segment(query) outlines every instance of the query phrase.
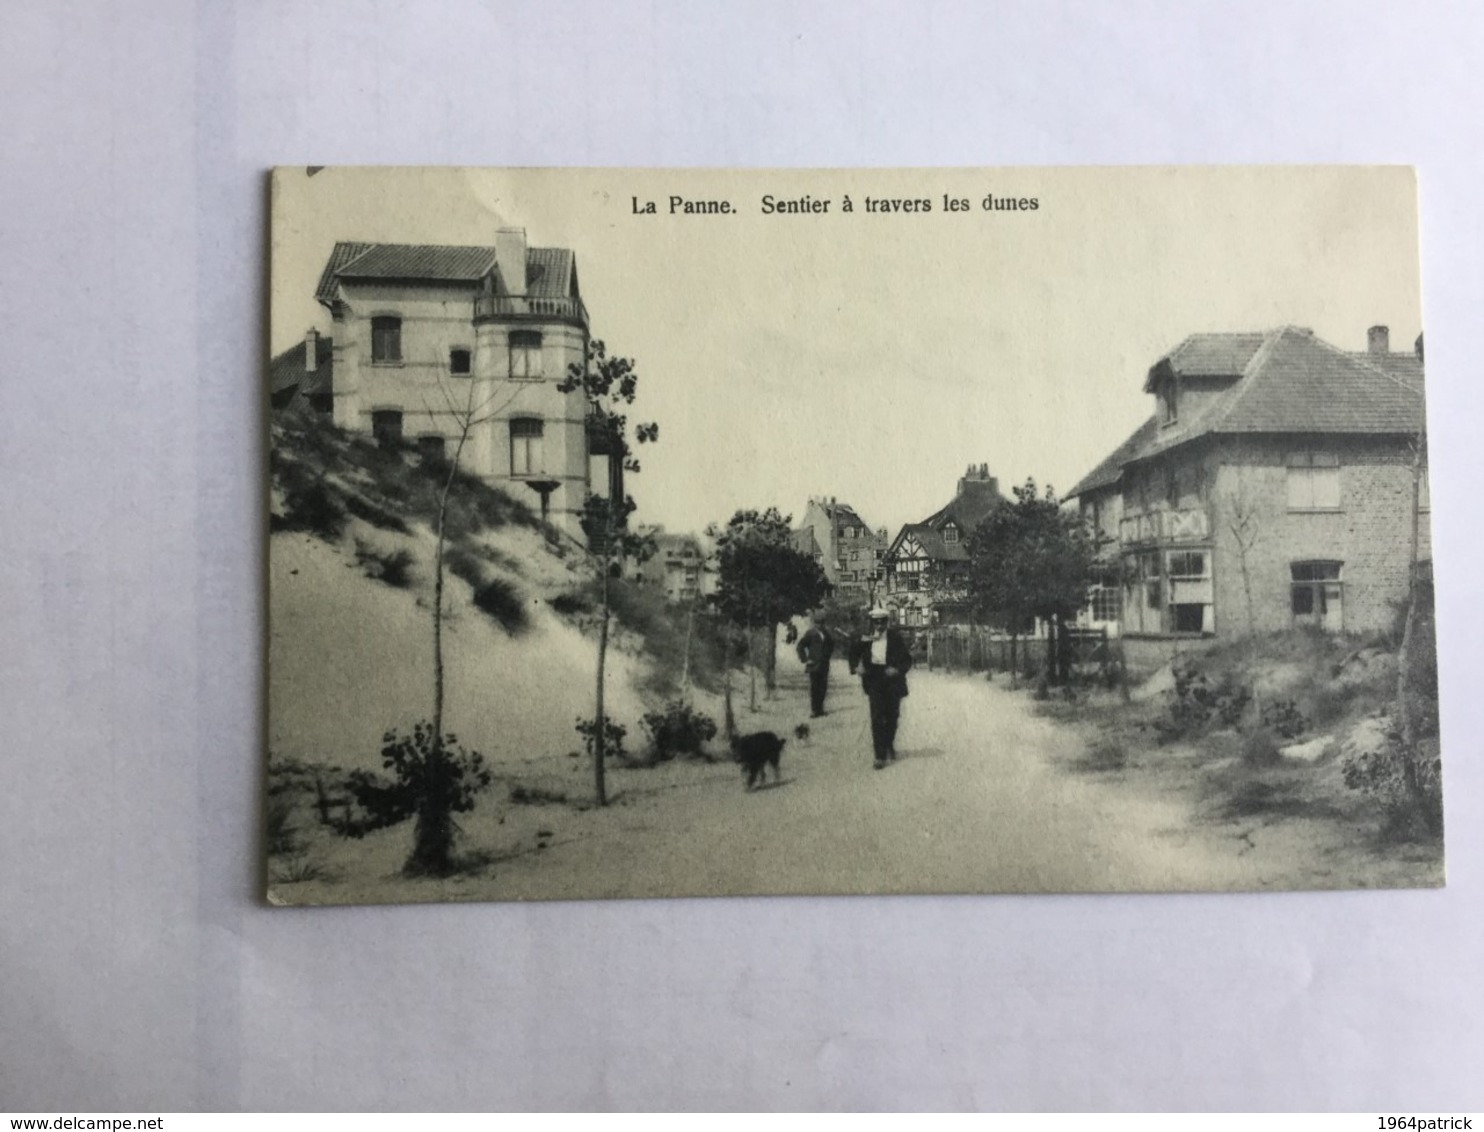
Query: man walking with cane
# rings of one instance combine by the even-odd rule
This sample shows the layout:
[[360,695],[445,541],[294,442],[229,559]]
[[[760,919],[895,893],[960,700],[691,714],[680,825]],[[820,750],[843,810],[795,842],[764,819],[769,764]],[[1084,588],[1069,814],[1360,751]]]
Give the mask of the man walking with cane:
[[808,673],[811,714],[812,719],[825,715],[824,706],[828,685],[829,667],[834,648],[834,637],[822,623],[817,611],[810,614],[810,627],[801,637],[797,646],[798,655]]

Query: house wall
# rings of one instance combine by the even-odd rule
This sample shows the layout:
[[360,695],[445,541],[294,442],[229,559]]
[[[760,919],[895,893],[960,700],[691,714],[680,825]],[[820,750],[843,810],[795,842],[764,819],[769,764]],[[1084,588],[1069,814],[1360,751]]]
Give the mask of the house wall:
[[[374,411],[394,408],[403,414],[403,437],[441,435],[450,454],[458,440],[458,416],[447,407],[450,396],[458,407],[472,404],[483,421],[470,433],[460,464],[488,482],[504,484],[536,507],[540,499],[520,485],[525,478],[556,480],[560,485],[549,497],[549,520],[575,538],[582,538],[578,519],[591,484],[585,427],[586,406],[581,392],[560,393],[556,387],[585,356],[586,336],[581,328],[558,322],[484,320],[476,327],[472,316],[477,287],[341,283],[334,330],[334,421],[341,427],[369,433]],[[521,416],[541,419],[543,468],[539,476],[517,477],[512,474],[510,421]],[[511,379],[509,337],[511,330],[534,330],[542,333],[542,376],[538,379]],[[401,363],[372,363],[372,318],[388,314],[401,318]],[[454,376],[448,369],[451,349],[469,349],[472,354],[472,376]]]
[[[1247,631],[1248,623],[1240,549],[1231,527],[1234,506],[1245,500],[1256,513],[1256,540],[1247,555],[1253,607],[1252,627],[1262,633],[1292,626],[1290,563],[1307,560],[1336,560],[1342,563],[1343,631],[1377,632],[1393,626],[1398,603],[1405,599],[1409,583],[1413,486],[1412,452],[1406,438],[1331,435],[1326,437],[1229,439],[1223,444],[1212,503],[1218,624],[1223,631]],[[1335,453],[1339,459],[1340,508],[1335,512],[1298,512],[1287,509],[1287,457],[1295,450]],[[1420,558],[1431,558],[1428,515],[1423,511],[1419,528]]]

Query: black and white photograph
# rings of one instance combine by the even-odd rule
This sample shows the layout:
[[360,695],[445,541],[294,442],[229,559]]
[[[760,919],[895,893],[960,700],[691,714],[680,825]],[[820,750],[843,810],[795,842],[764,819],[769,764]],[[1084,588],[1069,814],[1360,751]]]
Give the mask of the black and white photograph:
[[326,167],[280,167],[271,178],[266,886],[273,904],[311,904],[759,895],[1150,892],[1433,887],[1445,881],[1416,176],[1404,166],[719,171]]

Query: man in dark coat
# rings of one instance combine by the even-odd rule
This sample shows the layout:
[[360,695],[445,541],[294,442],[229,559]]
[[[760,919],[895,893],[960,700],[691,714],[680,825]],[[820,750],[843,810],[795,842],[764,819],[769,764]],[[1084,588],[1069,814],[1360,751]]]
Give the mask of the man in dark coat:
[[889,627],[889,615],[885,609],[878,607],[870,611],[871,633],[854,644],[850,659],[851,673],[860,672],[863,689],[869,701],[875,768],[881,769],[897,757],[894,745],[899,720],[901,700],[908,695],[906,674],[913,662],[909,647],[899,632]]
[[823,716],[828,683],[829,667],[834,648],[834,637],[820,622],[819,616],[815,614],[811,618],[810,628],[802,635],[797,646],[798,655],[809,677],[811,717]]

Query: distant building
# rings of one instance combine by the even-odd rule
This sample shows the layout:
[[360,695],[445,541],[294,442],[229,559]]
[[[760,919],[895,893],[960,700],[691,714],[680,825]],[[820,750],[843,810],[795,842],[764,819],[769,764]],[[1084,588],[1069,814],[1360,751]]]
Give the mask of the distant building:
[[639,567],[639,578],[645,584],[663,590],[668,601],[676,603],[689,603],[709,596],[715,592],[716,570],[709,552],[697,536],[686,534],[672,534],[656,529],[650,532],[657,551]]
[[[1155,413],[1069,492],[1098,538],[1104,574],[1083,620],[1135,637],[1200,637],[1310,625],[1332,631],[1374,631],[1388,628],[1408,591],[1412,552],[1414,465],[1424,412],[1421,338],[1414,353],[1391,352],[1387,327],[1372,327],[1364,352],[1346,352],[1297,327],[1285,326],[1265,333],[1194,334],[1151,365],[1143,389],[1155,402]],[[1430,559],[1425,464],[1420,488],[1419,559]]]
[[1006,502],[998,489],[998,480],[989,474],[988,464],[970,465],[958,483],[954,496],[946,505],[920,522],[903,525],[884,556],[887,603],[898,623],[909,627],[962,623],[968,620],[965,598],[969,556],[967,539],[992,511]]
[[321,274],[315,296],[333,319],[334,333],[324,338],[311,329],[304,344],[275,357],[270,367],[274,407],[302,404],[331,414],[339,427],[373,434],[389,445],[414,444],[426,459],[450,456],[459,434],[458,410],[473,406],[479,419],[460,454],[463,467],[488,482],[507,485],[537,503],[553,524],[580,540],[579,516],[588,493],[622,497],[622,443],[603,422],[591,417],[581,391],[558,392],[572,365],[584,365],[589,336],[588,316],[579,293],[575,255],[566,248],[527,248],[524,229],[499,229],[492,245],[478,247],[338,242]]
[[872,601],[884,576],[882,563],[887,541],[884,531],[873,531],[850,504],[841,503],[834,497],[818,497],[808,501],[799,529],[794,532],[795,548],[814,556],[840,600],[865,604]]

